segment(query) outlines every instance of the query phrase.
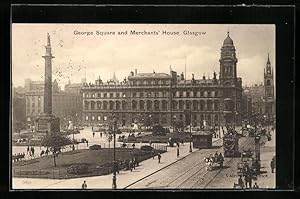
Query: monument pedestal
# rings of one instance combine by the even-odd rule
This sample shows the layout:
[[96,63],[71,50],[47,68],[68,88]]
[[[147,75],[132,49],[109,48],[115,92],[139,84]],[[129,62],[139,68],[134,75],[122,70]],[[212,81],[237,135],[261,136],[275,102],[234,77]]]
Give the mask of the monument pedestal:
[[43,115],[39,117],[38,117],[35,122],[36,132],[39,134],[44,134],[55,132],[59,132],[60,130],[60,122],[59,118],[54,116],[55,115]]

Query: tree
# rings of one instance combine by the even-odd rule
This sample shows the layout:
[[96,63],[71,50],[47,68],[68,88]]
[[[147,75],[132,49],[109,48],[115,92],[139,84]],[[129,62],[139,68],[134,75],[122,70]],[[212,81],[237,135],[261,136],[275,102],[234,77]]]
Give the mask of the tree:
[[62,134],[59,132],[54,132],[50,133],[46,133],[48,134],[43,138],[41,145],[45,147],[49,148],[49,150],[53,153],[54,165],[56,168],[56,156],[57,152],[59,152],[61,148],[72,143],[70,139],[67,135]]

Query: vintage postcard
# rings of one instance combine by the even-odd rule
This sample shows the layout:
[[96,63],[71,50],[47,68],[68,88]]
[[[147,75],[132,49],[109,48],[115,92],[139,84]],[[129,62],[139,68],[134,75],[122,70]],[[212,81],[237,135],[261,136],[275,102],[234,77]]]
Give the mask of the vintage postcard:
[[276,116],[275,25],[268,24],[80,24],[12,23],[12,96],[11,167],[12,189],[16,190],[25,189],[45,190],[68,189],[161,189],[275,189],[276,179]]

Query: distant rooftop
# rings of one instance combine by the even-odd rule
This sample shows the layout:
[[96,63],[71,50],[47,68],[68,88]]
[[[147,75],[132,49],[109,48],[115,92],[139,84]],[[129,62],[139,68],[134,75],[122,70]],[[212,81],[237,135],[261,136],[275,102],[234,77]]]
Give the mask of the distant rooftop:
[[170,78],[172,77],[168,74],[164,73],[158,73],[152,72],[154,73],[138,73],[132,76],[127,77],[131,79],[132,78]]

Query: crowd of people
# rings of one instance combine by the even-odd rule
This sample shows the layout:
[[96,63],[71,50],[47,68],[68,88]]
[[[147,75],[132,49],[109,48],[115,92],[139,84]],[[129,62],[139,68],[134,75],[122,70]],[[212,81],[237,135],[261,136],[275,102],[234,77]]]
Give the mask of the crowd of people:
[[238,184],[234,183],[234,188],[237,188],[238,187],[242,189],[246,188],[247,189],[258,189],[259,187],[257,183],[258,182],[254,182],[254,184],[252,187],[252,183],[253,179],[252,176],[248,175],[245,175],[243,180],[242,175],[240,175],[238,179],[238,183],[236,183]]

